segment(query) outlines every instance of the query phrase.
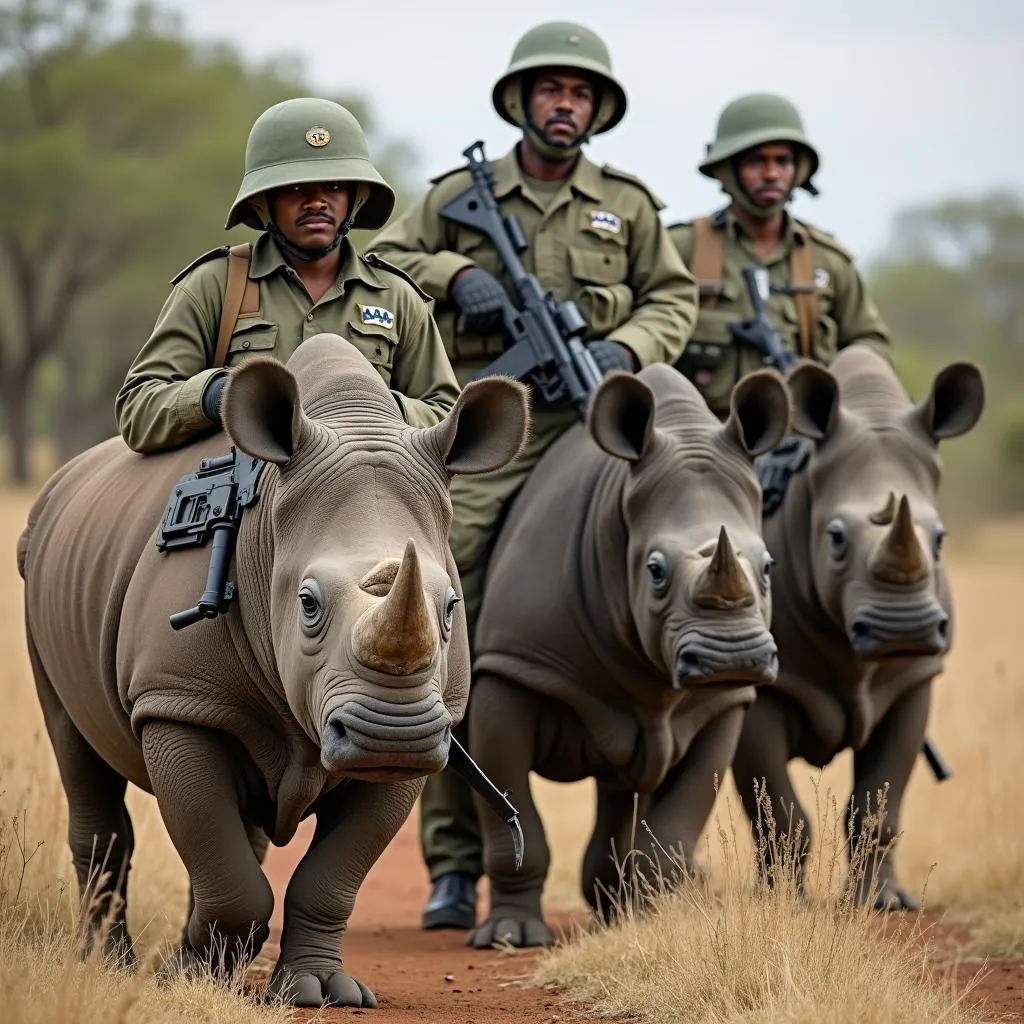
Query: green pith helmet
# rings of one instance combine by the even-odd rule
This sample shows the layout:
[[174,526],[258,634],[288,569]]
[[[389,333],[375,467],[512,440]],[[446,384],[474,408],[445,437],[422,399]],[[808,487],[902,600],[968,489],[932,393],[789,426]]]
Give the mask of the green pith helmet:
[[793,187],[806,186],[819,167],[818,153],[806,137],[801,117],[793,104],[783,97],[774,94],[760,93],[740,97],[726,106],[719,117],[715,141],[708,145],[707,157],[699,166],[700,172],[708,177],[719,178],[721,165],[747,150],[771,142],[790,142],[804,148],[809,159],[798,161],[798,176]]
[[498,114],[509,123],[521,128],[527,126],[527,114],[522,93],[522,78],[524,73],[546,68],[563,68],[581,71],[598,78],[601,92],[600,106],[595,112],[587,134],[594,135],[608,131],[620,122],[626,111],[627,101],[624,89],[612,75],[610,55],[603,41],[590,29],[572,22],[549,22],[530,29],[516,44],[507,69],[492,89],[492,103]]
[[395,193],[372,164],[363,130],[355,117],[343,106],[325,99],[307,97],[287,100],[268,108],[254,123],[246,145],[243,180],[226,222],[226,230],[241,223],[261,231],[268,226],[260,208],[265,209],[264,193],[275,188],[311,182],[351,182],[357,185],[353,204],[356,209],[354,227],[376,229],[384,226],[395,206]]

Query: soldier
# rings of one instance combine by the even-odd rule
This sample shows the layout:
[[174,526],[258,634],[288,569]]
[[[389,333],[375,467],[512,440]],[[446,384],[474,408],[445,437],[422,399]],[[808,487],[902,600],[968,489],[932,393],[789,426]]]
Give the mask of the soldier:
[[346,236],[352,227],[379,229],[395,207],[395,194],[371,163],[362,127],[346,108],[321,98],[297,98],[270,107],[254,123],[247,142],[243,182],[227,217],[226,230],[242,223],[262,232],[253,245],[212,249],[178,274],[151,336],[131,366],[115,403],[118,427],[126,443],[137,452],[153,452],[177,446],[220,425],[219,408],[228,367],[256,354],[286,360],[303,340],[321,333],[337,333],[359,348],[388,384],[407,423],[418,427],[434,425],[450,411],[460,392],[431,312],[429,297],[402,272],[376,256],[358,256]]
[[763,364],[761,355],[750,347],[737,345],[730,332],[731,325],[754,315],[741,272],[746,265],[759,265],[769,269],[771,289],[767,313],[792,351],[827,364],[841,348],[861,342],[889,350],[889,334],[847,250],[821,228],[799,222],[785,210],[797,187],[818,195],[812,179],[819,166],[818,154],[806,137],[799,113],[789,101],[777,95],[753,94],[735,100],[721,112],[715,138],[699,171],[720,181],[731,203],[712,215],[668,228],[673,242],[701,286],[698,322],[677,367],[698,386],[714,413],[727,416],[732,388],[740,377]]
[[[574,299],[588,325],[586,340],[600,370],[635,370],[654,361],[674,362],[679,357],[695,320],[696,288],[657,215],[663,205],[639,179],[607,165],[597,166],[581,153],[584,143],[619,124],[627,108],[625,92],[612,74],[608,50],[598,36],[581,25],[560,22],[539,25],[517,42],[508,68],[493,87],[492,102],[499,116],[522,130],[522,138],[511,152],[493,163],[494,192],[503,214],[515,213],[529,243],[523,263],[558,300]],[[435,178],[429,194],[378,236],[371,248],[410,273],[437,302],[437,320],[457,375],[462,383],[503,353],[502,302],[514,292],[494,249],[481,234],[443,219],[440,209],[470,185],[469,171],[462,167]],[[546,449],[577,420],[569,403],[543,407],[534,394],[532,439],[516,462],[496,473],[453,480],[452,497],[455,513],[450,543],[460,572],[471,643],[481,601],[486,567],[506,509]],[[482,845],[469,787],[449,769],[428,780],[421,805],[421,842],[434,890],[424,912],[423,927],[472,928],[476,921],[476,882],[482,873]]]

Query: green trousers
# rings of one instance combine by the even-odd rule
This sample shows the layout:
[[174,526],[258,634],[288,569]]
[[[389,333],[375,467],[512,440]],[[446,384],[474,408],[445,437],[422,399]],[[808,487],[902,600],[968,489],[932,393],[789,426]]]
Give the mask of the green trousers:
[[[578,419],[571,407],[533,409],[531,435],[519,459],[495,472],[476,476],[455,476],[451,490],[454,516],[449,543],[460,574],[471,650],[475,654],[474,634],[482,602],[488,564],[496,541],[510,505],[545,451]],[[422,854],[432,881],[449,872],[462,872],[477,880],[483,873],[482,840],[471,788],[458,774],[448,767],[440,773],[429,776],[420,800],[420,830]],[[454,735],[468,748],[468,713]]]

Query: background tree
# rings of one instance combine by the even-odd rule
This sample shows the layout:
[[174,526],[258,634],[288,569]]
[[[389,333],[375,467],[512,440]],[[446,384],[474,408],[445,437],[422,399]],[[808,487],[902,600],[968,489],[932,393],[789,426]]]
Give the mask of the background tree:
[[[270,104],[311,91],[293,64],[283,61],[250,67],[230,47],[201,45],[184,38],[176,21],[149,4],[140,4],[119,24],[103,0],[23,0],[0,9],[0,407],[10,446],[10,476],[19,483],[27,481],[29,441],[33,433],[55,436],[61,461],[114,432],[113,401],[129,363],[147,337],[176,271],[210,247],[252,236],[243,228],[226,235],[221,226],[241,179],[245,141],[253,120]],[[412,157],[407,145],[380,146],[369,111],[357,97],[336,97],[353,111],[370,136],[371,148],[383,172],[402,193]]]

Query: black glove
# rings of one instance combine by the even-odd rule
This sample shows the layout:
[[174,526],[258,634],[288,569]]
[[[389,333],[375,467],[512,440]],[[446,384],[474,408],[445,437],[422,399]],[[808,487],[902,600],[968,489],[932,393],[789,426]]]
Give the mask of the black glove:
[[635,372],[637,367],[634,355],[627,347],[617,342],[604,340],[598,340],[587,343],[587,347],[603,375],[615,370],[623,370],[629,372]]
[[202,412],[208,419],[217,424],[221,424],[220,407],[224,389],[227,383],[228,375],[224,373],[212,378],[205,387],[201,401]]
[[450,288],[450,296],[463,318],[463,328],[467,333],[486,334],[499,330],[503,323],[503,311],[508,301],[506,291],[489,272],[479,268],[473,267],[460,273]]

